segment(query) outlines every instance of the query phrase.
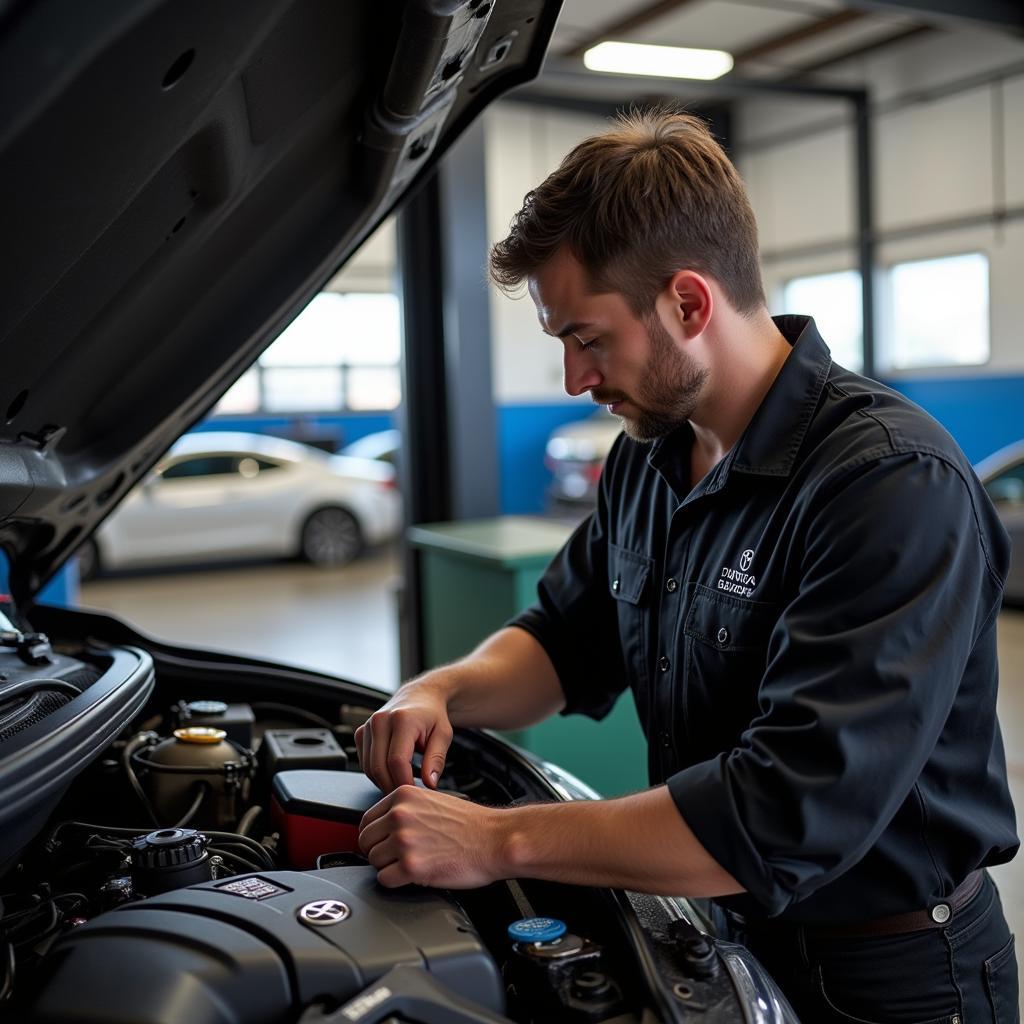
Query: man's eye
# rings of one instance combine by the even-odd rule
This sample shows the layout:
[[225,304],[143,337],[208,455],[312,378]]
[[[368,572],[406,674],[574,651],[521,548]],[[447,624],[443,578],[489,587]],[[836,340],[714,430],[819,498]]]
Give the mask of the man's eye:
[[582,350],[586,350],[590,349],[596,345],[599,339],[597,338],[586,340],[579,338],[580,345]]

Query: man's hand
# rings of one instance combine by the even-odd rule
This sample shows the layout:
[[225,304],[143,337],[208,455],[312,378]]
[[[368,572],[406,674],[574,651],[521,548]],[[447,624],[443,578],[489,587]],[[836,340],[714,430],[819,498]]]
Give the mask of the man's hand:
[[410,786],[401,786],[366,812],[360,824],[359,846],[378,873],[378,881],[388,888],[413,883],[441,888],[464,889],[480,887],[506,875],[502,872],[502,811],[478,805],[445,793],[427,791]]
[[422,782],[434,789],[445,765],[445,759],[453,734],[446,701],[438,688],[425,683],[413,682],[405,685],[378,711],[356,729],[354,737],[362,770],[383,792],[388,793],[400,786],[413,784],[411,760],[416,750],[423,753]]
[[448,794],[403,785],[367,811],[360,825],[359,846],[377,871],[379,881],[388,888],[411,883],[454,889],[479,887],[502,878],[536,878],[550,881],[692,897],[721,896],[743,892],[743,886],[711,857],[684,820],[665,786],[613,800],[588,800],[497,808],[477,805]]

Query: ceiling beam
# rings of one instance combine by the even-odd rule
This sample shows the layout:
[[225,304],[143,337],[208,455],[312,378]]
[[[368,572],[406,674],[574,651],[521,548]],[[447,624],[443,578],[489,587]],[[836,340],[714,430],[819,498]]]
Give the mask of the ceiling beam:
[[844,0],[848,5],[869,11],[886,11],[890,13],[917,16],[922,20],[933,24],[944,21],[962,25],[966,22],[991,29],[1000,29],[1024,37],[1024,4],[1019,0]]
[[655,98],[693,101],[703,97],[718,100],[774,94],[825,100],[851,100],[857,102],[866,94],[864,89],[804,80],[796,81],[761,78],[746,78],[732,74],[710,81],[594,72],[587,70],[577,61],[554,57],[546,61],[544,73],[536,80],[519,88],[507,98],[513,99],[522,95],[569,98],[573,97],[624,104]]
[[612,22],[607,23],[584,38],[562,53],[565,57],[581,57],[585,51],[605,40],[619,39],[638,28],[696,2],[698,0],[656,0]]
[[781,50],[843,27],[864,17],[863,11],[842,10],[787,32],[770,37],[739,51],[733,53],[734,63],[738,64],[758,59]]
[[797,78],[818,72],[846,60],[858,58],[906,40],[936,31],[932,26],[918,25],[909,27],[890,35],[833,54],[827,57],[792,69],[792,78]]

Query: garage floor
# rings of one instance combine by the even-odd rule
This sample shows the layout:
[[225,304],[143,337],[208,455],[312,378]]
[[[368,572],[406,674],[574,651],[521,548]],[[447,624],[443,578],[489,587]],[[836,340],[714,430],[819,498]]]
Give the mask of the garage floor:
[[[108,610],[159,638],[265,657],[326,671],[392,691],[399,683],[396,589],[400,582],[398,557],[392,549],[370,554],[346,569],[326,571],[289,563],[268,563],[190,572],[176,571],[102,579],[83,586],[81,602],[83,606]],[[999,640],[1001,674],[1000,714],[1014,796],[1024,822],[1024,611],[1006,610],[1000,617]],[[994,870],[1013,931],[1024,933],[1024,853],[1012,863]],[[1024,936],[1017,957],[1024,966]]]

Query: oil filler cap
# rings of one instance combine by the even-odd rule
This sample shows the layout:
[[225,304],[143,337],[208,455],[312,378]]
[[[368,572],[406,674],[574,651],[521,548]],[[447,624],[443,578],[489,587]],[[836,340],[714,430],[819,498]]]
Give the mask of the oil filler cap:
[[167,828],[133,839],[131,846],[132,877],[138,890],[145,895],[154,895],[173,889],[210,881],[212,873],[206,846],[208,841],[206,836],[192,829],[180,828]]
[[518,920],[507,927],[508,935],[513,941],[527,943],[544,943],[556,941],[566,933],[567,927],[562,920],[546,917],[532,917]]

